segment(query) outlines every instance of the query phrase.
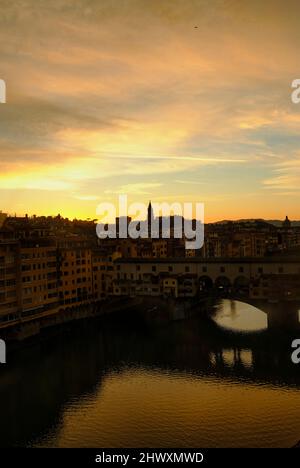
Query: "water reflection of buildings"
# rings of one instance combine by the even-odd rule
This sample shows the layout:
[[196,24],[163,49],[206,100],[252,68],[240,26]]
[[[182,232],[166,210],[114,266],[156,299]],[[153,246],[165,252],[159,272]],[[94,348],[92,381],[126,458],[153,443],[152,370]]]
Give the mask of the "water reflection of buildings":
[[260,334],[250,337],[231,336],[209,323],[205,325],[197,319],[174,323],[162,328],[149,328],[134,318],[129,323],[127,318],[120,317],[119,323],[108,318],[99,320],[84,327],[74,324],[66,335],[52,336],[49,342],[45,336],[43,341],[10,356],[10,367],[5,368],[1,377],[0,398],[1,419],[5,422],[5,428],[1,429],[0,445],[23,444],[28,440],[39,439],[52,427],[60,424],[60,413],[68,400],[87,399],[101,392],[101,387],[111,372],[119,373],[126,369],[155,369],[198,379],[206,377],[243,383],[256,384],[271,386],[280,385],[288,388],[300,385],[300,377],[290,359],[288,343],[274,338],[266,334]]

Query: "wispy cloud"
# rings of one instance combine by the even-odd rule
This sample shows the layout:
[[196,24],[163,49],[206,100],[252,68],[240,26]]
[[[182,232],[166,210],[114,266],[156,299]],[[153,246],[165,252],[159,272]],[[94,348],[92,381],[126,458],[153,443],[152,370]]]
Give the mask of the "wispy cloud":
[[154,189],[161,187],[163,185],[160,183],[148,183],[142,182],[140,183],[135,183],[127,184],[123,185],[116,190],[105,190],[106,195],[107,194],[116,194],[137,195],[150,195],[152,194]]
[[99,199],[99,196],[95,195],[79,195],[73,194],[73,197],[78,200],[85,201],[95,201]]
[[273,175],[271,178],[264,180],[264,184],[266,188],[271,189],[283,190],[285,194],[290,193],[293,195],[296,193],[300,194],[300,156],[294,158],[283,161],[277,164],[273,170]]

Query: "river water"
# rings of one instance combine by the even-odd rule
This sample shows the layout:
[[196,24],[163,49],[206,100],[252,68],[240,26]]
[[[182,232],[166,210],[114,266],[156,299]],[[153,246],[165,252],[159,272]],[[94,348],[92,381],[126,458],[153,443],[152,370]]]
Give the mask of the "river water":
[[8,364],[0,366],[0,446],[68,447],[292,447],[300,438],[300,367],[290,362],[290,337],[282,332],[271,333],[266,329],[267,325],[265,313],[243,303],[224,300],[214,305],[213,321],[196,318],[151,327],[138,316],[117,315],[70,325],[62,331],[55,330],[8,354]]

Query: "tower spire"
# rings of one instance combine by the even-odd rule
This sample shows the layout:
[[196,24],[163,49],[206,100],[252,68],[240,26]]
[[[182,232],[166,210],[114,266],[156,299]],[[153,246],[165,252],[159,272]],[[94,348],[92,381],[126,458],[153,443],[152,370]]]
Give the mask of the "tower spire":
[[152,221],[154,220],[154,216],[151,200],[149,202],[147,214],[148,230],[148,236],[150,239],[151,235],[151,229]]

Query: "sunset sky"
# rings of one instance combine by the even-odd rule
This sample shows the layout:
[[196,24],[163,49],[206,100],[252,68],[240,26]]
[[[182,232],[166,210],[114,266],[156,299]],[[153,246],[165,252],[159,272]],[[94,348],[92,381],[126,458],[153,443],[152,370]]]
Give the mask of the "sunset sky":
[[95,217],[97,203],[116,200],[119,193],[127,193],[132,201],[204,201],[206,221],[252,217],[300,219],[300,106],[291,102],[291,82],[300,75],[300,1],[250,0],[57,0],[50,1],[20,0],[0,0],[0,77],[7,82],[7,104],[0,104],[0,211],[21,214],[59,214],[80,218]]

